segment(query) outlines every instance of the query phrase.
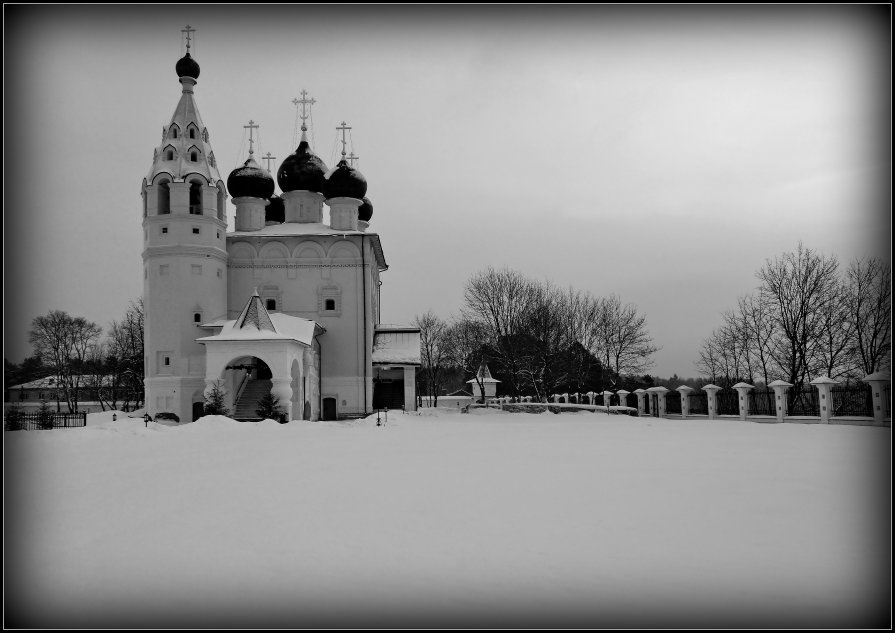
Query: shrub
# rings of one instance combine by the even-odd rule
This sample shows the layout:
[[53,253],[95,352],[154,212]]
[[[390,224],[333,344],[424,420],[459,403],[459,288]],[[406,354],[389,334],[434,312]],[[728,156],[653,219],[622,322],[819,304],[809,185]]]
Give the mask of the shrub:
[[174,423],[179,423],[180,419],[175,413],[171,412],[161,412],[156,415],[155,420],[157,421],[166,420],[170,420],[176,422]]
[[17,405],[12,405],[5,413],[5,429],[9,431],[16,431],[24,429],[24,422],[21,408]]

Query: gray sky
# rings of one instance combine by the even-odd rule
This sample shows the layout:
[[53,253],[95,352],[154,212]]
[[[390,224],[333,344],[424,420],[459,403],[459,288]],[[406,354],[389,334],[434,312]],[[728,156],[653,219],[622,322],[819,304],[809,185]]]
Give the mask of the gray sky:
[[756,287],[755,272],[769,259],[804,245],[838,257],[843,266],[856,256],[890,256],[890,6],[621,7],[617,6],[528,7],[193,6],[5,6],[4,355],[15,362],[32,353],[26,335],[32,318],[58,308],[108,327],[142,291],[141,182],[181,93],[173,65],[183,55],[182,27],[197,28],[193,55],[202,68],[195,96],[223,177],[248,157],[244,126],[250,118],[261,125],[256,153],[277,156],[273,169],[294,149],[295,99],[304,88],[313,96],[312,148],[331,167],[337,160],[336,126],[345,119],[374,208],[370,230],[379,232],[390,269],[383,274],[383,322],[406,322],[430,308],[445,318],[460,309],[466,279],[488,266],[515,268],[526,275],[602,295],[616,293],[644,313],[657,346],[653,375],[695,376],[699,344],[721,323],[721,313]]

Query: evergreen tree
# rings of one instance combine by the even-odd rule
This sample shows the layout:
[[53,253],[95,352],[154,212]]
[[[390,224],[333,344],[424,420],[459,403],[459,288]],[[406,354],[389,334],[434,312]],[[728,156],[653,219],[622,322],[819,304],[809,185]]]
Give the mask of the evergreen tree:
[[206,399],[204,410],[205,415],[221,415],[225,416],[229,415],[229,410],[226,406],[225,401],[225,394],[219,383],[215,384],[212,388],[211,392]]
[[280,420],[283,415],[285,415],[285,410],[279,406],[279,401],[270,392],[256,402],[258,407],[255,412],[259,416],[263,419],[267,419]]
[[55,417],[49,403],[45,400],[41,400],[38,410],[38,428],[44,430],[49,430],[54,428],[55,422]]

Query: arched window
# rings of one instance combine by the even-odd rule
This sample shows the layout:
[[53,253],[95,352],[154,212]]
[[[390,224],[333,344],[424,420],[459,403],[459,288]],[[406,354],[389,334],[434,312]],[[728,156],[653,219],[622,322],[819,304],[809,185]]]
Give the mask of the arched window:
[[218,219],[223,221],[225,216],[226,195],[221,185],[218,186],[217,207],[218,215]]
[[173,139],[177,139],[178,137],[178,129],[177,127],[173,127],[172,130],[172,137]]
[[202,321],[202,316],[200,312],[195,312],[193,316],[193,320],[195,324],[199,325]]
[[166,160],[174,160],[174,151],[170,149],[166,151]]
[[190,154],[190,158],[191,162],[198,162],[198,152],[194,151],[193,150]]
[[158,196],[158,214],[170,214],[170,190],[168,181],[163,181],[159,183]]
[[192,180],[190,183],[189,198],[189,214],[202,215],[202,197],[201,184]]
[[191,139],[195,139],[196,137],[196,132],[195,128],[190,128],[189,131],[189,138]]

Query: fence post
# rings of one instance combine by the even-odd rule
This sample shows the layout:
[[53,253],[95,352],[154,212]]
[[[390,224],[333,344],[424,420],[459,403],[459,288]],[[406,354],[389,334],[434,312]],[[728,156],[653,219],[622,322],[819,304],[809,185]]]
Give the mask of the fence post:
[[612,392],[608,391],[603,391],[602,393],[604,404],[606,408],[607,413],[611,413],[609,408],[610,404],[610,399],[612,395]]
[[702,386],[702,390],[707,393],[707,412],[709,420],[716,419],[717,413],[717,392],[722,388],[712,384]]
[[639,416],[644,416],[644,398],[646,391],[641,388],[637,388],[634,392],[637,397],[637,407]]
[[627,397],[629,393],[628,391],[622,389],[617,391],[617,394],[619,398],[619,405],[626,407],[628,406],[627,401]]
[[689,415],[689,393],[693,391],[693,388],[685,385],[683,385],[676,388],[676,391],[680,392],[681,396],[681,411],[682,419],[686,419]]
[[657,398],[658,405],[657,407],[658,417],[666,417],[666,394],[668,390],[665,386],[654,387]]
[[878,372],[868,375],[860,380],[871,385],[872,391],[873,411],[875,424],[883,425],[885,420],[885,412],[883,399],[884,389],[887,383],[890,383],[891,379],[890,371]]
[[740,419],[744,421],[747,420],[748,412],[748,392],[755,387],[744,382],[740,382],[732,387],[737,390],[739,397],[739,413]]
[[781,423],[785,421],[785,418],[788,413],[787,408],[786,393],[789,388],[793,386],[792,384],[781,380],[776,380],[769,384],[768,386],[773,388],[775,393],[775,399],[777,422]]
[[831,396],[831,390],[834,385],[838,384],[838,381],[822,375],[809,383],[818,389],[820,423],[829,424],[831,416],[831,409],[832,405]]

